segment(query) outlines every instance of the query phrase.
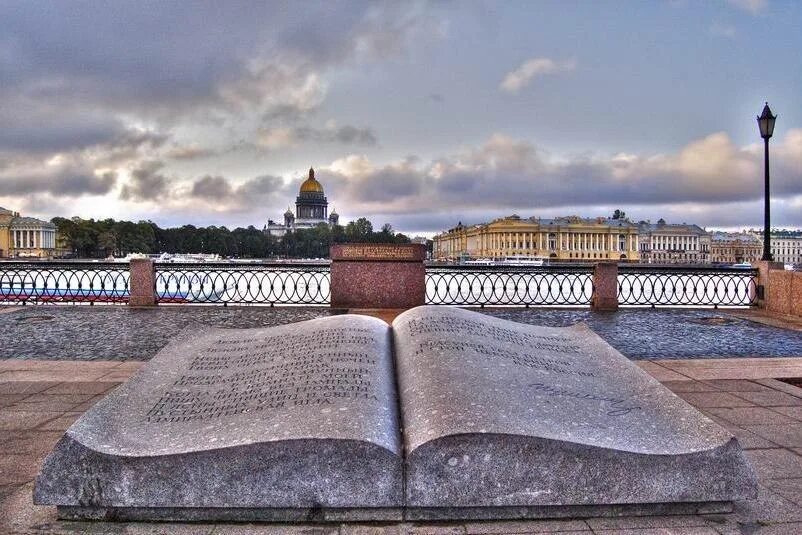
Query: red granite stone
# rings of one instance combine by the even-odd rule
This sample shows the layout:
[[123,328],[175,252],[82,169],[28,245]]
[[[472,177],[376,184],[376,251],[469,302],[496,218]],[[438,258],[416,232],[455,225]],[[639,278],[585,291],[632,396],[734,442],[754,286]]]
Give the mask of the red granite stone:
[[331,306],[335,308],[408,308],[424,304],[425,300],[425,246],[417,244],[345,244],[333,246],[331,250]]
[[156,305],[155,292],[155,272],[154,263],[149,259],[132,259],[130,262],[130,288],[129,305],[134,306],[152,306]]
[[769,311],[784,314],[791,314],[792,296],[792,280],[793,272],[782,270],[769,270],[769,283],[766,292],[766,306]]
[[614,311],[618,309],[618,284],[617,280],[618,272],[618,267],[617,263],[598,263],[595,267],[593,277],[594,290],[592,300],[592,309],[602,311]]
[[790,314],[798,317],[802,317],[802,272],[795,271],[791,273],[791,278],[792,276],[790,306]]

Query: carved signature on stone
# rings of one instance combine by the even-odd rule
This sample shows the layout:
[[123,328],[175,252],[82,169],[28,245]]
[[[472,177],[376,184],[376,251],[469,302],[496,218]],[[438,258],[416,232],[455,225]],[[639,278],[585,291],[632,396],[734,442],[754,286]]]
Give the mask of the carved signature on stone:
[[540,392],[544,393],[551,396],[568,397],[572,397],[578,399],[584,399],[609,403],[612,407],[608,410],[607,415],[612,416],[619,416],[627,414],[634,410],[641,410],[640,406],[623,406],[628,400],[616,398],[600,396],[589,393],[579,391],[575,391],[565,388],[551,386],[543,383],[532,383],[529,386]]

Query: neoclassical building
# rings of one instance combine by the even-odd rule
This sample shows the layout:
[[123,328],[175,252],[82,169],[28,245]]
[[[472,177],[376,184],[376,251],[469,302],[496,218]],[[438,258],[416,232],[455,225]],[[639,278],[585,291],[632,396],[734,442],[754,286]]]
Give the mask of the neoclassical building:
[[333,209],[331,214],[327,214],[328,208],[328,202],[321,184],[315,177],[314,169],[310,167],[308,177],[301,185],[296,200],[296,209],[294,214],[289,207],[285,213],[283,225],[270,219],[264,229],[265,233],[272,236],[281,237],[291,230],[305,229],[312,228],[321,224],[338,225],[339,216]]
[[720,232],[716,232],[712,234],[711,247],[711,262],[716,263],[754,263],[760,260],[762,256],[762,241],[756,235],[746,232],[740,233]]
[[770,239],[770,247],[772,255],[774,261],[793,264],[802,264],[802,236],[784,235],[772,235]]
[[711,252],[711,234],[694,224],[670,224],[661,219],[655,224],[644,222],[639,222],[639,234],[640,256],[641,262],[664,264],[688,264],[709,263]]
[[52,257],[56,250],[56,228],[54,224],[31,217],[23,217],[16,212],[0,207],[0,258],[26,257],[31,258],[45,258]]
[[496,259],[519,256],[531,256],[563,261],[576,261],[583,262],[603,260],[639,261],[638,225],[623,219],[601,218],[584,218],[573,216],[545,219],[533,217],[526,219],[513,215],[482,224],[467,226],[460,224],[434,237],[434,260],[452,261],[470,257]]

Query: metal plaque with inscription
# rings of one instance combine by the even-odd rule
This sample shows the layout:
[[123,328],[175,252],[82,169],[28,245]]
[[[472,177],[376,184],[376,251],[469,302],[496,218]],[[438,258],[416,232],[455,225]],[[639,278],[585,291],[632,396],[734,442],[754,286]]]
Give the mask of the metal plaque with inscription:
[[755,477],[734,437],[662,386],[584,326],[551,328],[523,325],[455,308],[424,306],[400,314],[391,327],[375,318],[347,314],[265,329],[185,331],[129,380],[86,412],[68,431],[45,461],[35,486],[34,503],[57,505],[60,517],[141,520],[189,520],[282,521],[512,518],[721,511],[731,501],[755,496]]

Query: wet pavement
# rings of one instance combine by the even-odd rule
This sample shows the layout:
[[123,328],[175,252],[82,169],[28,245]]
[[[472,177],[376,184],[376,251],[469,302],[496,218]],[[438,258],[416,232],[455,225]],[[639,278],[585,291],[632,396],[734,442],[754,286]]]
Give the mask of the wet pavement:
[[[27,306],[0,314],[0,359],[95,360],[148,360],[182,329],[203,327],[244,328],[276,325],[307,320],[337,313],[326,307],[238,307],[164,306],[151,309],[134,309],[124,306],[82,307],[74,306]],[[773,326],[746,319],[726,310],[700,309],[622,309],[617,312],[595,312],[588,309],[504,308],[485,308],[477,311],[523,323],[551,326],[565,326],[584,321],[596,332],[625,355],[633,359],[681,359],[747,357],[802,357],[802,331]]]
[[768,325],[740,317],[721,309],[665,309],[628,308],[613,312],[597,312],[585,309],[483,309],[484,313],[518,322],[548,326],[567,326],[580,322],[586,322],[588,326],[627,357],[635,360],[652,359],[728,358],[737,357],[802,357],[802,332]]
[[18,358],[56,360],[149,360],[177,334],[185,328],[203,329],[205,325],[226,328],[246,328],[271,326],[307,320],[329,315],[333,312],[327,307],[276,307],[163,306],[152,308],[131,308],[127,306],[27,306],[10,313],[0,314],[0,359]]

